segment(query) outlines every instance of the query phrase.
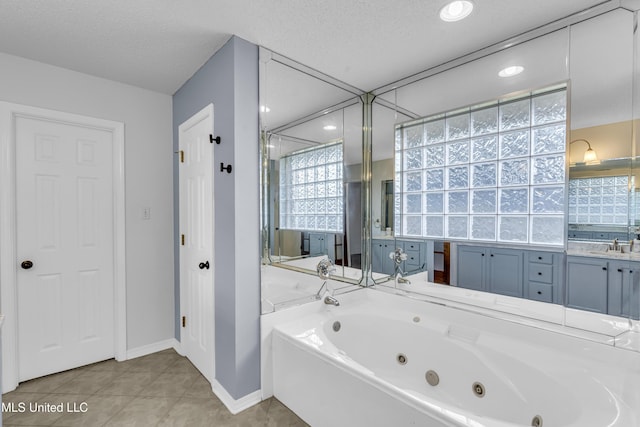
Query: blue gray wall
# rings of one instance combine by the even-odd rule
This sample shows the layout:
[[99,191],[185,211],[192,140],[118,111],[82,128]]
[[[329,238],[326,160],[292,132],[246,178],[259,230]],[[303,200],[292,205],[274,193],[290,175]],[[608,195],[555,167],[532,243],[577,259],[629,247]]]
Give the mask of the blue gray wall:
[[[214,133],[222,138],[222,144],[214,146],[214,199],[215,333],[215,378],[236,400],[260,388],[260,276],[259,191],[258,46],[234,36],[213,56],[173,96],[173,117],[174,151],[178,151],[178,126],[210,103],[214,104]],[[177,155],[174,166],[175,263],[176,339],[180,337],[180,325],[178,219],[179,207]],[[220,172],[219,163],[233,164],[233,173]]]

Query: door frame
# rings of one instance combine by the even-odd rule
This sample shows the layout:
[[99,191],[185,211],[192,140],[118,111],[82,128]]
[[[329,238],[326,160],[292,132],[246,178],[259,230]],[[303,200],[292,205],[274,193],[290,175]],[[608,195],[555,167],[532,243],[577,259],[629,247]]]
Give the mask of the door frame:
[[113,179],[113,209],[114,293],[114,356],[117,361],[126,360],[126,276],[125,237],[125,204],[124,123],[18,104],[0,101],[0,313],[5,317],[1,335],[2,351],[2,392],[9,392],[17,387],[19,378],[18,341],[17,263],[16,190],[16,137],[15,124],[18,117],[52,121],[66,124],[84,126],[109,132],[113,134],[113,156],[112,165]]
[[[209,130],[213,136],[214,128],[214,105],[211,103],[180,124],[178,128],[178,136],[179,148],[181,150],[180,139],[185,130],[210,117],[212,126]],[[180,301],[180,317],[186,314],[188,303],[188,298],[187,291],[182,282],[182,247],[178,246],[179,253]],[[211,378],[206,378],[211,384],[215,378],[215,310],[213,307],[212,311],[214,324],[212,325],[211,340],[212,350],[211,373],[210,371]],[[212,306],[215,307],[215,274],[216,264],[213,264],[212,284]],[[213,225],[212,229],[215,233],[215,201],[212,193],[211,221]],[[211,243],[211,263],[215,258],[215,235]],[[182,345],[185,332],[183,326],[180,329],[180,340]],[[212,146],[211,157],[211,164],[213,168],[215,154]],[[184,347],[182,347],[182,354],[188,357],[188,353]],[[182,230],[182,223],[183,219],[179,217],[179,229]],[[179,197],[178,204],[179,202],[178,211],[180,212],[182,208]],[[212,192],[215,178],[212,172]],[[179,180],[178,187],[180,189],[181,182]],[[178,173],[179,178],[180,180],[180,173]]]

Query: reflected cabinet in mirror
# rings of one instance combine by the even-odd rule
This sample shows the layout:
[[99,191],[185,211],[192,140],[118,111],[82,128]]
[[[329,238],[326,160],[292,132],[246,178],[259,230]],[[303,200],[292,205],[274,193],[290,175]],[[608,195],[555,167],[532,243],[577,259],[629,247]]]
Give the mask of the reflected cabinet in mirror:
[[[296,75],[274,55],[263,61],[263,104],[272,110],[262,114],[265,177],[269,181],[263,218],[266,268],[278,263],[314,273],[318,259],[329,258],[335,265],[335,277],[346,282],[370,273],[372,282],[406,292],[425,293],[456,301],[464,290],[482,291],[475,299],[494,305],[495,295],[566,306],[568,314],[590,312],[637,319],[640,315],[640,220],[636,187],[638,162],[637,126],[638,97],[638,41],[634,29],[634,12],[618,7],[603,13],[575,16],[562,27],[552,24],[377,89],[365,97],[359,97],[356,89],[340,86],[326,76]],[[363,111],[371,111],[371,153],[363,153]],[[342,161],[328,162],[323,149],[342,146]],[[287,95],[288,88],[299,86],[310,85],[303,97]],[[506,76],[501,70],[518,65],[520,73]],[[370,266],[357,256],[365,253],[370,244]],[[289,116],[272,121],[281,107]],[[326,176],[332,163],[341,174]],[[374,99],[370,109],[364,108],[363,99]],[[370,166],[363,168],[363,159],[370,157]],[[361,195],[365,188],[370,188],[370,198]],[[324,96],[306,96],[316,90]],[[363,226],[371,238],[363,238]],[[330,133],[324,126],[337,126]],[[288,298],[298,290],[293,285]]]

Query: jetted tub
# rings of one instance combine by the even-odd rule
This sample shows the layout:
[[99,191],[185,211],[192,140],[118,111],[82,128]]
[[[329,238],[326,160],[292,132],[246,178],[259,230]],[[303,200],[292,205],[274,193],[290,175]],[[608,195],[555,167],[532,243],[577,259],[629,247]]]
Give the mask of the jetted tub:
[[533,426],[594,427],[617,426],[621,427],[640,426],[640,353],[440,305],[411,299],[372,289],[363,289],[336,297],[341,305],[336,307],[319,303],[314,312],[292,322],[278,325],[273,330],[273,391],[275,396],[312,426],[456,426],[479,427]]

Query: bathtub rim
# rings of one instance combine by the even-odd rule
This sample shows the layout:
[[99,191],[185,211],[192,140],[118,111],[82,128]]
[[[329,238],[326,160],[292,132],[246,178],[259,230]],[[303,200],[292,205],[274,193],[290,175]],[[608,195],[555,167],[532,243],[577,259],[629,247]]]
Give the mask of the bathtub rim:
[[[304,351],[311,352],[322,360],[395,398],[399,398],[413,408],[432,417],[436,417],[451,426],[459,426],[476,425],[456,423],[456,420],[436,411],[443,408],[454,414],[461,414],[486,427],[513,427],[517,425],[512,422],[474,414],[452,405],[447,405],[440,402],[436,405],[432,406],[391,383],[376,376],[367,374],[370,370],[351,359],[360,369],[351,369],[338,357],[334,357],[326,350],[331,350],[336,354],[339,350],[328,336],[327,341],[331,344],[322,349],[314,348],[314,346],[294,336],[291,330],[302,330],[297,318],[295,319],[274,325],[272,339],[279,338]],[[331,319],[331,312],[341,309],[319,305],[319,309],[308,314],[303,321],[305,325],[316,325],[321,334],[326,336],[323,326]],[[603,351],[619,352],[621,350],[595,342],[592,344]],[[581,414],[570,425],[574,427],[584,425],[585,415]],[[366,294],[378,295],[378,290],[370,288],[364,288]],[[471,311],[468,313],[490,318],[494,321],[504,321],[504,319],[497,319]],[[533,328],[542,333],[549,333],[547,329]],[[626,355],[625,359],[632,357],[632,353],[622,352]],[[634,371],[634,375],[640,375],[640,368]],[[457,310],[457,308],[447,306],[444,308]],[[625,403],[625,406],[630,410],[634,409]],[[428,412],[428,408],[435,408],[433,412]],[[603,364],[602,360],[596,358],[597,362]],[[529,327],[532,325],[518,325],[522,327]],[[361,303],[363,298],[354,300]],[[581,340],[581,337],[572,337],[577,340]],[[616,395],[616,399],[621,399],[620,395]],[[397,295],[393,296],[389,296],[399,298],[402,296]],[[552,345],[546,346],[553,350]],[[574,342],[567,345],[579,344]],[[507,320],[507,324],[514,323]],[[562,349],[557,351],[562,352],[566,350]],[[352,301],[346,301],[347,304]]]

